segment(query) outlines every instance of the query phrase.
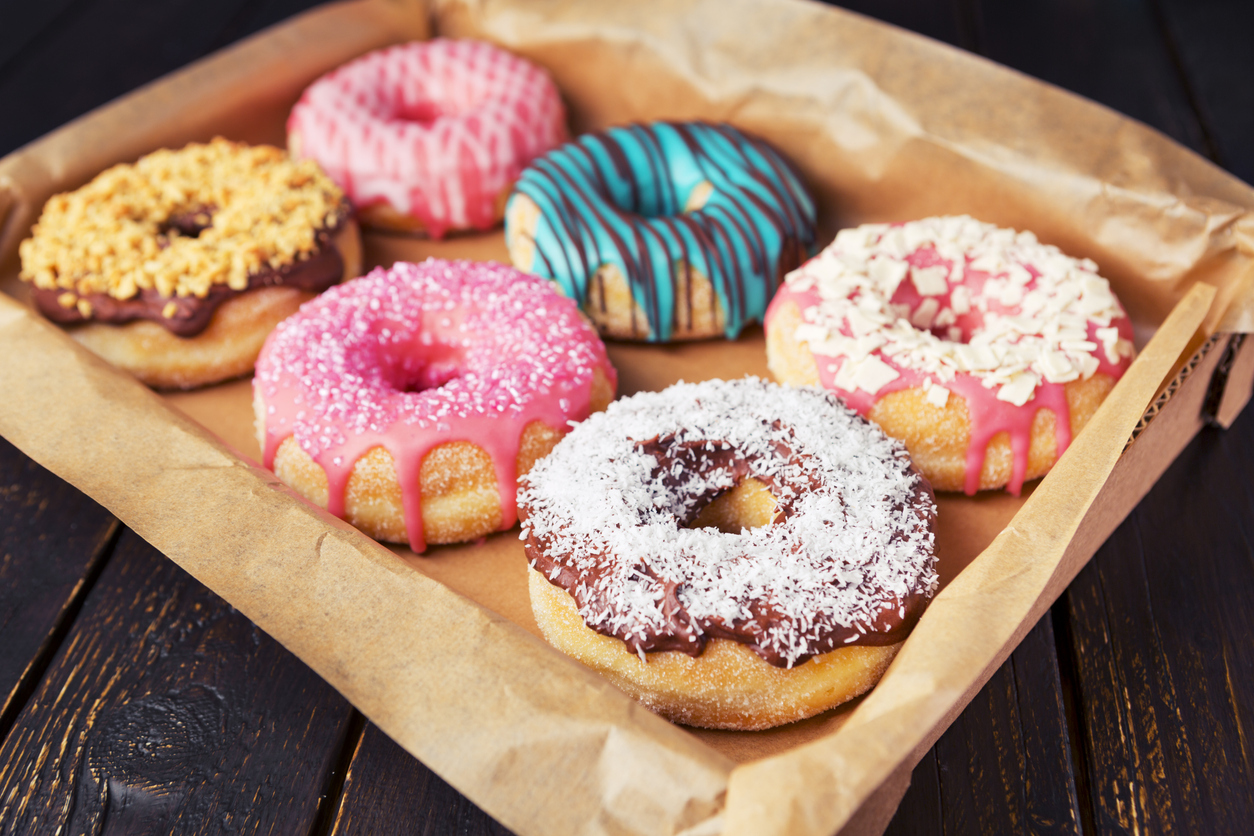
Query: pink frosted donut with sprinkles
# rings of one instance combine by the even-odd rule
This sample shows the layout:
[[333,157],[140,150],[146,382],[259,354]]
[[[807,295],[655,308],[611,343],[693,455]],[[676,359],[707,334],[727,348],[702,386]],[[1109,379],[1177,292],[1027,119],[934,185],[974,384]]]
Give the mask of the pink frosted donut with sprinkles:
[[1134,355],[1131,322],[1092,260],[1071,258],[1028,232],[1016,232],[959,215],[894,224],[869,224],[841,231],[827,249],[790,275],[768,309],[766,320],[769,368],[779,380],[798,385],[820,383],[906,444],[916,464],[936,489],[968,493],[1004,487],[1017,496],[1025,481],[1045,475],[1129,366]]
[[431,544],[471,541],[515,525],[517,478],[551,450],[572,425],[613,401],[617,378],[600,339],[579,313],[574,302],[557,293],[544,281],[499,264],[429,259],[421,264],[399,263],[325,292],[272,332],[259,357],[254,382],[254,409],[265,462],[286,485],[377,539],[408,544],[418,553]]
[[441,237],[449,230],[486,230],[500,222],[511,186],[528,162],[566,140],[565,113],[558,91],[544,70],[516,56],[481,41],[437,39],[399,45],[369,53],[321,77],[306,90],[291,112],[287,126],[289,151],[294,158],[314,158],[350,198],[365,225]]

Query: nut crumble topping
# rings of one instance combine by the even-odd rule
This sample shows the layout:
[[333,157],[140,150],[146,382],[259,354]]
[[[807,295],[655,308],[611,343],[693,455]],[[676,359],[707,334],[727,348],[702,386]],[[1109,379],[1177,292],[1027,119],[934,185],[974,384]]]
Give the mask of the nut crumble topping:
[[126,300],[149,288],[164,296],[206,296],[214,284],[245,290],[253,273],[284,267],[313,255],[320,247],[319,233],[330,232],[342,223],[348,210],[343,194],[313,161],[291,161],[281,149],[232,142],[219,137],[206,144],[190,144],[180,150],[161,149],[132,164],[115,165],[76,191],[55,195],[48,201],[30,239],[21,243],[22,278],[45,290],[63,290],[57,301],[65,307],[91,308],[81,297],[99,293]]

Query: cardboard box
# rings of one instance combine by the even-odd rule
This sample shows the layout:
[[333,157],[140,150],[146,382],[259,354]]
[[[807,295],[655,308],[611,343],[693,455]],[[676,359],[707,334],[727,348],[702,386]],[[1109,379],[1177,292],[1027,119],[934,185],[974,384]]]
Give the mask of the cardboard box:
[[[694,2],[678,4],[583,5],[362,2],[326,7],[277,27],[112,103],[0,161],[0,288],[21,298],[15,253],[48,195],[78,186],[112,163],[215,135],[282,144],[284,115],[306,84],[322,72],[375,47],[435,33],[491,39],[549,68],[564,92],[576,131],[647,117],[724,119],[767,137],[795,161],[818,193],[822,234],[858,222],[961,212],[1036,232],[1043,240],[1097,261],[1129,307],[1143,344],[1137,362],[1052,473],[1023,496],[942,497],[939,549],[945,585],[881,684],[864,699],[801,723],[762,733],[696,732],[663,721],[537,639],[522,587],[525,565],[513,533],[422,557],[384,548],[290,494],[255,463],[247,381],[187,394],[158,396],[103,364],[20,304],[0,296],[0,388],[15,395],[0,403],[0,432],[31,457],[79,487],[306,661],[382,729],[490,813],[520,833],[875,833],[885,827],[919,759],[1197,430],[1208,420],[1229,424],[1251,394],[1254,348],[1242,333],[1254,326],[1253,191],[1150,130],[1075,97],[961,52],[847,13],[800,3]],[[759,331],[736,340],[671,347],[612,345],[622,391],[657,388],[675,379],[766,373]],[[433,242],[372,234],[365,243],[372,264],[429,254],[505,258],[499,233]]]

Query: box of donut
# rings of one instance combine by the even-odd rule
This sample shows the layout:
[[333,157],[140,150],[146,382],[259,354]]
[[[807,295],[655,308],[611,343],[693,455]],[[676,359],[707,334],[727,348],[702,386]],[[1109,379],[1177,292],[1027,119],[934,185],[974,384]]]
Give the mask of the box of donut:
[[[1232,337],[1252,324],[1252,190],[1164,137],[1079,98],[964,53],[833,8],[804,5],[666,3],[359,2],[312,10],[118,100],[0,160],[0,389],[0,433],[78,487],[298,655],[393,739],[516,833],[816,834],[882,832],[921,757],[1207,418],[1229,423],[1250,396],[1254,354]],[[1209,385],[1225,355],[1226,389]]]

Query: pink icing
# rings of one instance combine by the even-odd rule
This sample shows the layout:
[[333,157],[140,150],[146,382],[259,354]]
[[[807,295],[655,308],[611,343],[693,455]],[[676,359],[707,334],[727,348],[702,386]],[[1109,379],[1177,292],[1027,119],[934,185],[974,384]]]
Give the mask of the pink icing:
[[[1071,443],[1070,413],[1063,383],[1039,382],[1031,399],[1020,406],[998,399],[996,390],[985,386],[977,376],[960,372],[943,384],[938,378],[908,366],[877,350],[876,355],[899,374],[873,395],[861,389],[845,390],[834,382],[846,358],[816,351],[811,345],[822,385],[838,394],[850,407],[865,416],[880,399],[893,392],[920,387],[927,377],[967,400],[971,433],[965,460],[964,492],[972,496],[978,491],[988,443],[1000,432],[1008,433],[1013,456],[1013,471],[1006,490],[1018,497],[1027,471],[1032,423],[1039,408],[1049,409],[1054,413],[1057,456],[1061,456]],[[821,295],[814,287],[798,291],[787,283],[774,298],[765,317],[768,330],[775,312],[790,299],[803,311],[821,304]],[[935,297],[942,308],[950,307],[953,290],[965,285],[973,300],[982,295],[989,273],[971,268],[968,255],[962,282],[950,282],[948,292]],[[909,279],[900,283],[890,301],[909,319],[924,299]],[[912,267],[953,266],[930,246],[924,246],[905,257]],[[960,342],[966,342],[983,324],[984,312],[972,305],[969,312],[958,316],[955,326],[962,330]],[[1123,355],[1112,363],[1100,349],[1094,355],[1098,360],[1097,371],[1119,379],[1129,366],[1132,358]],[[1123,314],[1111,322],[1121,338],[1132,342],[1131,321]],[[1010,314],[1018,313],[1016,307],[1003,305],[995,299],[988,299],[988,311]],[[1095,341],[1099,322],[1087,322],[1088,340]],[[1022,265],[1034,276],[1027,288],[1035,287],[1039,271],[1031,264]],[[847,322],[840,333],[852,336]],[[932,329],[943,338],[947,329]]]
[[298,154],[316,159],[359,208],[384,201],[403,214],[418,218],[432,237],[441,238],[448,229],[488,229],[498,221],[497,201],[529,161],[566,140],[564,109],[555,86],[542,69],[496,47],[479,41],[438,39],[399,45],[367,54],[323,76],[306,90],[288,118],[288,133],[299,135]]
[[374,447],[384,447],[396,462],[409,541],[415,553],[424,551],[419,472],[422,460],[436,445],[465,440],[483,447],[495,464],[503,530],[516,523],[516,463],[523,431],[532,420],[560,429],[589,416],[593,372],[599,368],[612,383],[617,379],[600,340],[580,315],[574,302],[554,292],[545,281],[499,264],[429,259],[419,265],[401,262],[325,292],[272,332],[258,360],[254,388],[264,402],[265,466],[272,467],[279,444],[290,436],[324,469],[328,480],[328,512],[344,517],[344,494],[355,461]]

